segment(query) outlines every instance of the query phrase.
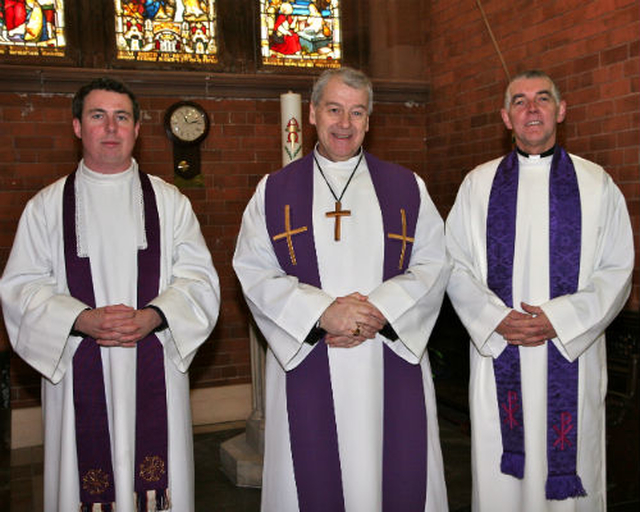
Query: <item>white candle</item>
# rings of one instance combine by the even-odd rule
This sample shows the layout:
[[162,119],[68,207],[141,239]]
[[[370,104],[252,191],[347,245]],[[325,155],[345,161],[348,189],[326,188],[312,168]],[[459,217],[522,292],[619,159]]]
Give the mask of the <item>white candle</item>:
[[301,105],[301,95],[290,91],[280,95],[281,103],[281,130],[282,158],[283,166],[301,157],[302,155],[302,128]]

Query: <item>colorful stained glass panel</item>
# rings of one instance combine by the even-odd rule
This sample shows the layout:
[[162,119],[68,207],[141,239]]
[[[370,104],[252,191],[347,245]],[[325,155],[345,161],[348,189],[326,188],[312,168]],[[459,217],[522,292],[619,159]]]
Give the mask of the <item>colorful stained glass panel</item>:
[[66,42],[65,37],[64,0],[0,0],[0,55],[37,56],[43,56],[64,57]]
[[271,0],[260,0],[261,51],[262,63],[268,65],[306,67],[339,67],[341,59],[341,33],[340,0],[297,0],[293,1]]
[[115,0],[117,58],[126,60],[177,63],[211,64],[217,62],[216,21],[215,0]]

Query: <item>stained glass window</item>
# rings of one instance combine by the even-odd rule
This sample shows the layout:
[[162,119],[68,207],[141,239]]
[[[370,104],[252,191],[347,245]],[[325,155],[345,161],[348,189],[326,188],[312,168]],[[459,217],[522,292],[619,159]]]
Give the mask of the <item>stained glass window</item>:
[[117,58],[136,61],[212,64],[217,62],[216,21],[215,0],[115,0]]
[[64,0],[0,0],[0,55],[50,56],[61,57],[65,56],[65,48],[66,44],[64,30],[65,26],[64,13]]
[[260,0],[261,47],[262,63],[268,65],[307,67],[339,67],[341,59],[341,41],[340,0],[297,0],[293,1],[271,0]]

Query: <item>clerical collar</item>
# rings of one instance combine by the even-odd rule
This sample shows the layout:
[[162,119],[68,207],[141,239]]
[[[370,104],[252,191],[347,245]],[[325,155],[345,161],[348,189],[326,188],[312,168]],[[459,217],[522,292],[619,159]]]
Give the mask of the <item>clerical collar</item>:
[[540,154],[536,155],[531,155],[527,153],[522,150],[517,146],[516,147],[516,151],[521,155],[527,158],[542,158],[546,157],[551,156],[554,154],[556,146],[554,145],[549,149]]
[[83,158],[80,162],[79,168],[83,174],[97,181],[110,182],[117,181],[124,177],[128,177],[134,173],[138,166],[137,162],[133,157],[131,160],[131,165],[126,169],[117,173],[106,173],[95,171],[87,166]]
[[314,153],[314,160],[319,162],[323,165],[323,169],[330,168],[343,169],[351,169],[354,164],[362,157],[364,151],[362,145],[358,150],[353,156],[346,160],[335,161],[328,158],[322,155],[319,151],[319,145],[320,144],[316,143],[313,153]]

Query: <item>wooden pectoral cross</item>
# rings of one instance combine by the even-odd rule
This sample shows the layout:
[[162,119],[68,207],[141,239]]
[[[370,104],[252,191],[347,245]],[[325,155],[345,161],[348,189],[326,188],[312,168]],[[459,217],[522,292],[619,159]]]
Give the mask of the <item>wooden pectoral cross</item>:
[[412,243],[414,242],[414,238],[407,236],[407,226],[405,209],[400,209],[401,216],[402,230],[402,234],[395,234],[389,233],[388,238],[400,240],[402,241],[401,255],[399,261],[399,269],[403,268],[404,259],[405,255],[407,242]]
[[326,212],[325,216],[330,218],[333,217],[335,221],[334,232],[334,241],[340,241],[341,237],[341,217],[346,216],[351,216],[351,210],[341,210],[341,201],[336,201],[334,211]]
[[286,238],[290,258],[292,265],[297,265],[296,255],[293,248],[292,237],[294,235],[302,233],[307,231],[307,226],[303,226],[295,229],[291,229],[290,208],[290,204],[285,205],[284,214],[285,218],[284,220],[285,228],[284,232],[277,235],[273,236],[273,240],[276,241],[281,239]]

